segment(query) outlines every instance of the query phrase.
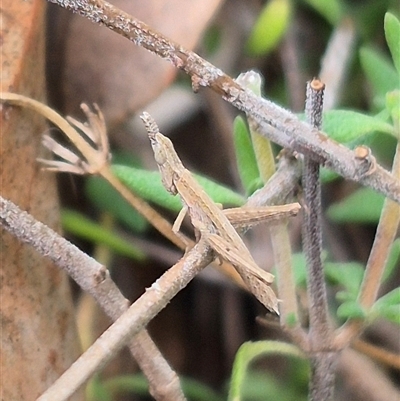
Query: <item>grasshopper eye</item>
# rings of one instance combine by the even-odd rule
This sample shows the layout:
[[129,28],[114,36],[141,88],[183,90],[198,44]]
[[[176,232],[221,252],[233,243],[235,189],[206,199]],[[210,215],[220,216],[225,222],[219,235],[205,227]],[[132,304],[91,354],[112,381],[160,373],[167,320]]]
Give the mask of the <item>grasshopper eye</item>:
[[[157,143],[155,143],[153,147],[155,160],[158,165],[161,166],[166,163],[166,157],[165,152],[161,150]],[[153,143],[152,144],[153,146]]]

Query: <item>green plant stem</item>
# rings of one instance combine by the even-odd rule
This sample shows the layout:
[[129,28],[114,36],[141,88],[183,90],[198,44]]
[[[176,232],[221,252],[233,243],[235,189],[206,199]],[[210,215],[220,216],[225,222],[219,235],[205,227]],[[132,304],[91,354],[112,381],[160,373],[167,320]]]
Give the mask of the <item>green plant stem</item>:
[[[293,333],[294,340],[299,343],[304,343],[305,333],[301,330],[298,315],[298,309],[291,257],[292,252],[287,227],[287,221],[283,222],[270,227],[271,239],[277,275],[277,279],[278,295],[283,301],[280,306],[280,317],[281,325],[285,327],[289,333]],[[269,181],[276,171],[275,164],[275,160],[270,141],[259,133],[257,128],[257,124],[252,117],[248,115],[248,121],[251,137],[261,179],[265,184]],[[261,93],[262,79],[261,75],[253,71],[249,71],[240,75],[236,81],[260,96]]]

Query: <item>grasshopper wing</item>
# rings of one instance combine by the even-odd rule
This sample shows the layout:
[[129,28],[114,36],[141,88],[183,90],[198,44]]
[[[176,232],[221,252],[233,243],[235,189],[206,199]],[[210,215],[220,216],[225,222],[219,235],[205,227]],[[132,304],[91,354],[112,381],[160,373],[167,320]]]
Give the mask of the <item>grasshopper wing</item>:
[[207,240],[212,248],[224,259],[228,261],[238,269],[238,273],[242,275],[242,271],[244,271],[249,275],[254,276],[261,281],[269,285],[273,282],[274,276],[270,273],[263,270],[258,266],[256,264],[249,254],[249,257],[238,249],[232,245],[218,234],[208,234]]

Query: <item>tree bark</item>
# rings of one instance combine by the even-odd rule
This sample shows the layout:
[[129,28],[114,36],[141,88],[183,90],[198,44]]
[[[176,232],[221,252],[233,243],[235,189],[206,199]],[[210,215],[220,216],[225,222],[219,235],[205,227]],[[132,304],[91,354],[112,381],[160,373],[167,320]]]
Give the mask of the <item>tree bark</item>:
[[[24,245],[0,228],[0,275],[1,285],[0,304],[1,334],[1,367],[0,398],[6,400],[34,400],[78,357],[79,343],[75,326],[73,306],[67,276],[29,247]],[[11,200],[49,226],[59,230],[59,211],[56,182],[53,174],[42,172],[36,161],[36,157],[43,157],[45,152],[41,144],[41,136],[47,128],[43,118],[37,114],[23,109],[3,106],[1,115],[0,178],[0,189],[2,196]],[[23,1],[3,0],[0,12],[1,21],[1,90],[17,92],[41,100],[45,98],[44,59],[44,19],[45,3],[41,0]],[[73,399],[78,401],[84,398],[78,393]]]

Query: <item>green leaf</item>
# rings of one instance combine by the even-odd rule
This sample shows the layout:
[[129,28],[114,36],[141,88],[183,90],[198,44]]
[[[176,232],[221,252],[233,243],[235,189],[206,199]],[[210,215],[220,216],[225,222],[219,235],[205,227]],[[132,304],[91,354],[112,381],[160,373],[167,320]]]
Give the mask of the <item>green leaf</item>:
[[138,395],[145,396],[149,395],[148,386],[148,382],[145,376],[141,374],[132,374],[128,375],[119,375],[103,381],[103,386],[112,397],[112,399],[116,399],[119,395],[129,393]]
[[338,308],[337,311],[337,315],[339,318],[346,319],[364,319],[366,318],[366,314],[365,312],[359,304],[355,301],[350,301],[342,303]]
[[400,287],[398,287],[377,300],[377,301],[373,306],[371,312],[372,315],[378,317],[376,316],[384,317],[389,320],[395,323],[400,325]]
[[86,400],[89,401],[112,401],[113,399],[112,395],[105,387],[102,380],[100,379],[98,374],[94,375],[88,382],[85,390]]
[[212,55],[215,54],[220,47],[221,45],[221,38],[222,36],[221,27],[216,25],[211,25],[206,31],[203,36],[202,42],[208,58]]
[[227,187],[201,175],[196,174],[192,173],[193,176],[211,198],[215,202],[223,205],[236,206],[242,206],[247,200],[241,195]]
[[[283,380],[279,380],[276,375],[271,374],[264,369],[263,371],[250,368],[246,375],[246,379],[242,387],[240,400],[262,401],[266,401],[266,394],[268,400],[291,401],[307,401],[307,395],[308,381],[309,371],[308,362],[301,360],[291,360],[290,363],[285,363],[284,370],[286,375]],[[307,377],[302,377],[304,372]]]
[[134,232],[139,233],[143,232],[148,226],[147,220],[143,218],[110,184],[101,177],[90,176],[85,183],[85,194],[99,211],[106,211],[113,215],[120,223]]
[[368,224],[374,224],[378,222],[380,217],[384,201],[384,196],[375,192],[369,188],[361,188],[341,201],[330,206],[327,211],[327,216],[332,220],[339,223],[354,222]]
[[338,24],[343,14],[343,6],[341,1],[337,0],[305,0],[311,6],[319,13],[329,22],[334,26]]
[[[261,182],[266,183],[276,171],[275,164],[275,159],[270,141],[258,132],[257,127],[252,122],[251,117],[248,117],[250,134],[258,169],[259,177],[261,178]],[[256,95],[261,96],[263,81],[262,75],[257,72],[251,70],[244,73],[240,74],[236,80],[239,84],[255,93]]]
[[238,169],[242,185],[245,190],[247,195],[251,194],[254,189],[255,183],[259,181],[259,172],[255,155],[252,143],[246,122],[241,116],[237,116],[234,121],[233,128],[233,134],[234,144]]
[[242,345],[237,352],[233,366],[230,388],[228,400],[233,401],[240,400],[243,387],[246,382],[246,374],[249,368],[250,363],[261,357],[275,354],[303,359],[305,356],[298,348],[291,344],[275,341],[259,341],[257,342],[247,342]]
[[374,306],[378,308],[382,307],[383,306],[394,306],[399,305],[400,307],[400,287],[399,287],[382,296],[377,302],[376,302]]
[[[393,125],[396,126],[400,121],[400,90],[394,90],[396,91],[388,92],[386,95],[386,110],[389,115],[390,115],[393,122]],[[400,137],[395,139],[400,140]]]
[[333,110],[323,113],[323,121],[322,130],[328,134],[333,139],[341,143],[345,143],[350,142],[362,136],[375,131],[386,133],[394,135],[394,130],[392,126],[380,119],[357,112],[348,110]]
[[295,253],[292,255],[292,259],[293,273],[296,286],[298,286],[305,287],[306,285],[307,276],[307,272],[305,254],[303,253]]
[[[151,171],[113,164],[112,169],[113,173],[131,190],[145,199],[170,210],[177,212],[182,208],[182,204],[178,196],[173,196],[166,191],[161,181],[160,173],[155,171]],[[193,174],[194,177],[204,189],[207,194],[217,203],[226,205],[241,206],[246,200],[240,195],[226,187],[216,183],[208,178]]]
[[371,86],[374,97],[374,102],[380,111],[385,107],[385,99],[386,93],[399,88],[399,77],[398,73],[391,62],[385,56],[370,48],[362,47],[360,50],[360,59],[361,65]]
[[355,295],[345,290],[343,291],[338,291],[335,296],[337,301],[340,303],[348,302],[349,301],[354,302],[357,298]]
[[224,401],[226,398],[219,395],[213,389],[198,381],[187,377],[180,376],[180,380],[183,391],[188,400],[195,401]]
[[322,167],[320,170],[320,179],[323,184],[325,184],[333,181],[341,177],[340,176],[335,172],[326,168]]
[[394,64],[397,70],[398,74],[400,74],[400,21],[392,13],[386,12],[384,22],[385,35],[387,43],[391,53]]
[[143,260],[147,257],[142,251],[116,234],[108,230],[79,213],[71,210],[64,209],[61,213],[61,219],[63,227],[65,230],[83,239],[99,244],[107,245],[111,249],[117,253],[131,258],[137,260]]
[[[149,395],[148,386],[148,382],[146,378],[143,374],[133,374],[129,375],[121,375],[105,380],[103,386],[113,397],[112,399],[116,399],[118,395],[129,394],[134,394],[144,396]],[[185,377],[179,377],[182,389],[187,398],[193,401],[223,401],[223,397],[220,396],[209,387],[196,380]]]
[[398,325],[400,325],[400,303],[396,305],[388,306],[379,310],[379,313],[380,317],[383,317],[392,322]]
[[254,26],[247,43],[247,49],[250,54],[255,56],[260,55],[265,55],[276,48],[285,33],[290,20],[291,14],[292,2],[288,0],[270,0],[264,7],[259,16]]
[[332,284],[342,286],[346,291],[346,295],[342,292],[341,296],[342,300],[345,299],[356,299],[358,294],[359,290],[364,274],[364,268],[362,264],[355,262],[338,263],[336,262],[325,262],[324,267],[325,275]]

